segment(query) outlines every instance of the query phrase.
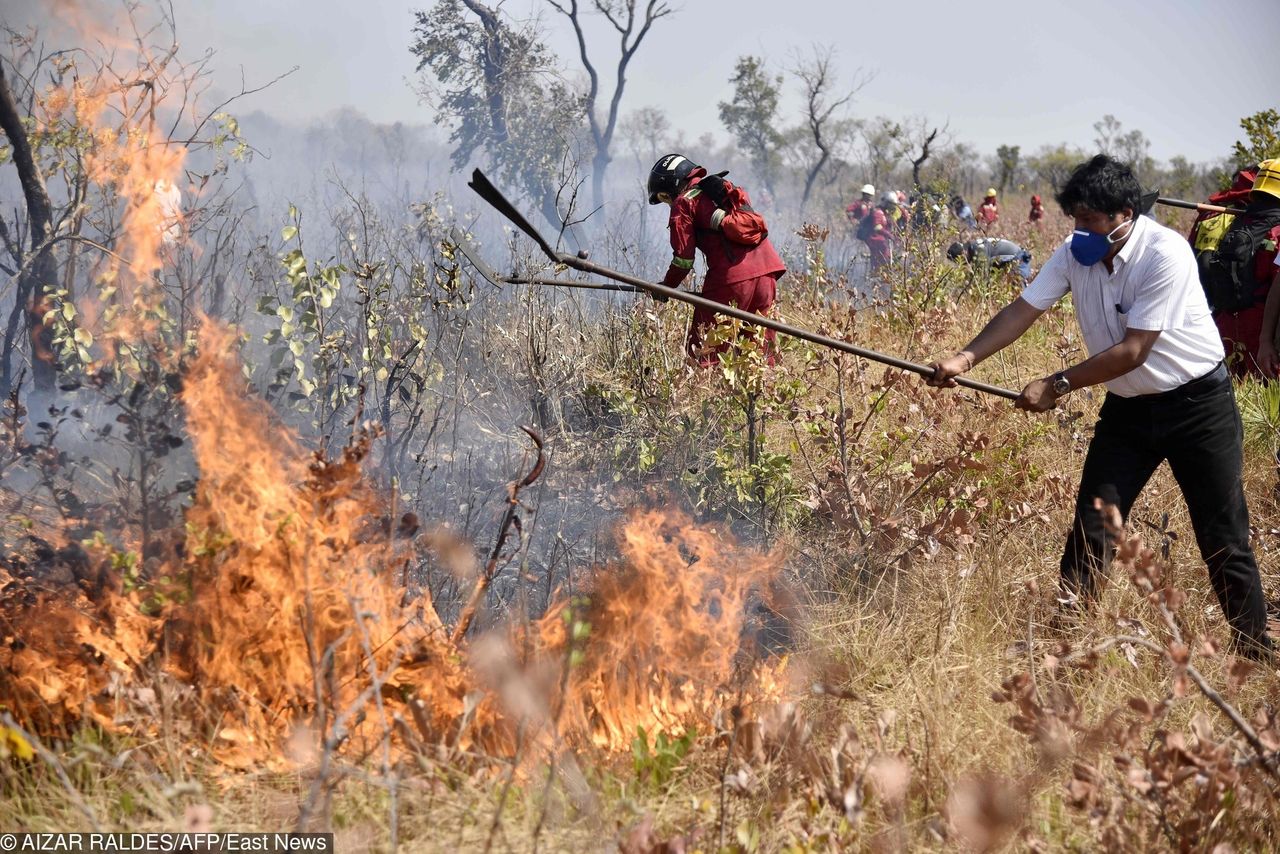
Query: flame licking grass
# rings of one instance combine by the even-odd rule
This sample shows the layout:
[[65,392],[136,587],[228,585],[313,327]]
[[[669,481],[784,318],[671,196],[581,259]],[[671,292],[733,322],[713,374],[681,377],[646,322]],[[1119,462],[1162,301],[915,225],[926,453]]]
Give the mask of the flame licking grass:
[[194,737],[209,742],[217,759],[237,767],[280,764],[299,731],[318,734],[322,748],[364,756],[391,733],[402,750],[442,743],[506,756],[514,750],[516,725],[526,714],[510,709],[512,693],[484,676],[499,672],[536,686],[560,744],[628,751],[639,727],[649,732],[709,730],[728,707],[780,697],[779,665],[759,665],[750,643],[748,598],[774,581],[781,561],[739,548],[679,513],[639,512],[620,528],[621,559],[597,573],[587,592],[553,607],[539,623],[502,629],[509,650],[526,650],[498,668],[473,658],[471,642],[453,643],[425,592],[406,598],[402,575],[429,537],[407,536],[386,517],[387,499],[361,471],[374,437],[366,432],[333,461],[307,451],[262,402],[247,395],[228,331],[208,324],[201,335],[198,357],[188,366],[181,395],[201,481],[168,557],[151,575],[168,583],[159,613],[145,615],[141,593],[120,583],[126,559],[104,547],[90,550],[84,583],[38,590],[32,576],[0,578],[0,704],[41,732],[65,734],[84,722],[152,735],[160,717],[146,710],[162,683]]
[[752,592],[766,590],[776,580],[781,560],[736,548],[711,527],[695,525],[681,513],[650,511],[635,514],[620,531],[622,560],[598,573],[587,601],[569,604],[542,621],[542,636],[552,649],[567,650],[572,663],[563,718],[570,732],[588,735],[594,744],[610,750],[627,750],[638,730],[681,733],[690,723],[706,721],[714,710],[780,696],[776,669],[757,666],[747,616]]
[[[414,555],[410,539],[393,536],[383,514],[382,498],[359,468],[373,438],[366,434],[332,462],[306,452],[262,403],[234,390],[241,384],[227,333],[205,326],[198,359],[187,378],[182,396],[201,477],[194,506],[187,515],[187,550],[191,589],[190,602],[174,615],[182,680],[197,686],[230,724],[217,734],[223,742],[272,741],[299,725],[312,725],[318,706],[387,726],[367,715],[375,705],[373,692],[404,693],[424,684],[437,721],[455,718],[462,712],[463,675],[427,594],[405,607],[398,581],[401,569]],[[362,734],[353,724],[337,722],[330,739],[347,739]]]

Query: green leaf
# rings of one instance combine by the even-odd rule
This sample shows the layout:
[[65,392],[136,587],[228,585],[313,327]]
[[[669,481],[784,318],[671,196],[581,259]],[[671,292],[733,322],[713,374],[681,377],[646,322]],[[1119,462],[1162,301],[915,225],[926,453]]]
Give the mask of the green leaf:
[[94,340],[92,334],[86,329],[82,327],[77,327],[74,332],[73,337],[76,342],[83,347],[88,347],[92,345]]
[[294,225],[288,225],[282,229],[281,238],[282,242],[287,242],[293,239],[298,234],[298,228]]

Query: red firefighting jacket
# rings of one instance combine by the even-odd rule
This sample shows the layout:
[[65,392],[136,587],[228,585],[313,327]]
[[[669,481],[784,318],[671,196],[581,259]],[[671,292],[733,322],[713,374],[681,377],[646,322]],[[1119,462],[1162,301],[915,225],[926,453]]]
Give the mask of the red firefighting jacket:
[[846,215],[850,223],[856,227],[864,217],[871,213],[874,207],[872,202],[867,200],[859,200],[852,203],[846,207]]
[[694,265],[695,249],[702,250],[708,268],[703,287],[738,283],[764,275],[785,273],[785,266],[775,249],[767,238],[754,248],[731,242],[720,232],[711,228],[711,217],[717,206],[697,190],[699,178],[673,201],[669,222],[670,240],[673,252],[672,262],[662,282],[665,286],[676,287],[685,279]]

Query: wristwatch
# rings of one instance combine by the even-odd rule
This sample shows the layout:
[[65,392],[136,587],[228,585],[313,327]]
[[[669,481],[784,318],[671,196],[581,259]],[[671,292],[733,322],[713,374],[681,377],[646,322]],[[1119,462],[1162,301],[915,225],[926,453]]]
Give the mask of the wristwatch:
[[1071,391],[1071,385],[1064,372],[1058,372],[1053,375],[1052,380],[1052,389],[1056,397],[1063,397]]

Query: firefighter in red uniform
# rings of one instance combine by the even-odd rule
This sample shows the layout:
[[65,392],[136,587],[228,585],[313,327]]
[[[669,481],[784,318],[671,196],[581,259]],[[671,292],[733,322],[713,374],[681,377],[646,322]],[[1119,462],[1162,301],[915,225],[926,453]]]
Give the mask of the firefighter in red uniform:
[[[1209,204],[1245,210],[1241,215],[1201,212],[1188,235],[1196,254],[1200,273],[1227,356],[1227,363],[1234,375],[1264,377],[1273,375],[1266,362],[1274,358],[1274,341],[1269,342],[1266,353],[1263,347],[1267,326],[1265,305],[1271,301],[1280,229],[1280,158],[1242,169],[1236,174],[1232,187],[1209,196]],[[1208,262],[1226,239],[1238,230],[1256,233],[1256,242],[1245,240],[1241,244],[1253,243],[1251,256],[1243,255],[1239,277],[1251,297],[1235,304],[1217,305],[1222,292],[1210,286],[1214,278],[1213,264]],[[1274,321],[1270,332],[1274,336]]]
[[[714,225],[719,208],[697,189],[707,171],[680,154],[670,154],[660,159],[651,170],[648,186],[650,204],[666,203],[671,207],[669,226],[673,258],[662,284],[676,289],[693,268],[696,248],[702,251],[708,267],[701,295],[717,302],[760,314],[768,314],[775,302],[777,281],[785,272],[785,265],[767,237],[754,247],[731,243]],[[688,333],[687,350],[703,367],[718,364],[718,352],[725,350],[723,345],[710,352],[704,352],[703,341],[706,328],[715,323],[716,314],[696,308]],[[775,332],[766,329],[764,338],[771,353]]]
[[1040,195],[1032,195],[1030,203],[1030,208],[1028,221],[1038,228],[1042,226],[1045,212]]
[[886,190],[882,196],[881,203],[871,212],[872,225],[865,230],[867,234],[865,241],[870,251],[870,271],[874,272],[892,262],[894,248],[900,241],[899,232],[903,229],[906,218],[897,202],[897,194],[891,190]]
[[874,207],[875,186],[866,183],[861,189],[861,198],[846,207],[846,216],[851,225],[856,229],[864,217],[871,213]]
[[996,224],[999,219],[999,206],[997,198],[997,191],[993,188],[987,189],[987,191],[978,213],[978,221],[985,228]]

